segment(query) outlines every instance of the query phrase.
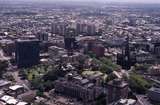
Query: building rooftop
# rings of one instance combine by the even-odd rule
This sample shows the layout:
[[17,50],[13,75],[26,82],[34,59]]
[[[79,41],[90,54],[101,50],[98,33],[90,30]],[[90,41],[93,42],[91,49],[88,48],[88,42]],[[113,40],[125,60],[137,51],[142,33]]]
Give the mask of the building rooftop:
[[111,81],[107,84],[115,87],[117,87],[122,88],[128,86],[128,83],[120,79],[116,79]]
[[7,95],[3,95],[5,96],[1,97],[1,100],[5,102],[6,102],[10,99],[14,99],[15,98]]
[[0,101],[0,105],[6,105],[6,103]]
[[16,105],[27,105],[29,103],[23,102],[18,102],[18,104]]
[[160,88],[153,87],[149,89],[149,91],[153,91],[159,93],[160,93]]
[[15,104],[19,102],[15,99],[13,98],[6,101],[6,103],[10,105],[17,105]]
[[120,99],[118,103],[114,105],[135,105],[136,101],[137,100],[129,99]]
[[86,84],[90,81],[87,79],[82,79],[81,82],[82,85]]
[[22,88],[24,87],[20,85],[13,85],[15,86],[11,86],[8,88],[12,90],[16,90]]
[[30,40],[28,39],[17,39],[16,41],[20,43],[23,42],[39,42],[39,40],[35,39]]
[[10,81],[0,80],[0,87],[2,87],[6,85],[11,84],[11,82]]

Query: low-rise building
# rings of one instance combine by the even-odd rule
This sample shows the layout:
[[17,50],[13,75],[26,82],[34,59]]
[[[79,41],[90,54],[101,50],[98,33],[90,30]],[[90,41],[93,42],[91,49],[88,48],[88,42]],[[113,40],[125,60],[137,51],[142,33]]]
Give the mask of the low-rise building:
[[14,98],[14,97],[7,95],[5,95],[1,97],[0,100],[0,105],[31,105],[29,103],[25,102],[19,100]]
[[136,103],[136,100],[132,99],[120,99],[119,101],[114,104],[115,105],[136,105],[137,101]]
[[160,65],[154,65],[156,66],[151,66],[149,70],[149,73],[152,75],[160,75]]
[[61,56],[68,54],[67,53],[67,51],[63,48],[61,48],[56,46],[53,46],[49,47],[49,61],[52,65],[53,64],[57,61],[60,60]]
[[148,95],[149,99],[153,101],[160,102],[160,88],[153,87],[148,90]]
[[85,102],[94,101],[97,97],[103,93],[103,89],[102,88],[97,86],[92,82],[91,82],[87,79],[83,78],[80,76],[79,75],[75,76],[70,75],[66,78],[62,78],[56,81],[55,82],[55,92],[56,92],[69,96],[79,99]]
[[0,89],[2,90],[8,88],[11,84],[11,82],[10,81],[0,80]]
[[23,86],[19,85],[13,85],[15,86],[10,86],[8,91],[6,92],[10,95],[13,96],[17,96],[24,93],[25,92],[25,88]]

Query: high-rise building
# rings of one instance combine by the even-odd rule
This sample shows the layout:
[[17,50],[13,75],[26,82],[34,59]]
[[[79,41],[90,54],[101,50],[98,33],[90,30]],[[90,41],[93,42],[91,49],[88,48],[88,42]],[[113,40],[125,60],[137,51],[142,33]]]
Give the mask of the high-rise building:
[[76,33],[75,29],[69,28],[68,28],[66,33],[64,37],[65,49],[69,50],[68,51],[68,53],[72,53],[74,49],[77,49],[78,47],[77,41],[76,41],[75,37]]
[[40,51],[39,41],[35,40],[17,40],[16,43],[16,53],[15,51],[16,57],[16,61],[18,68],[29,67],[31,66],[36,65],[38,64],[40,59],[39,55]]
[[54,34],[58,34],[58,32],[57,23],[53,23],[51,27],[51,33]]
[[83,23],[77,23],[76,28],[77,33],[79,34],[86,33],[87,29],[86,31],[86,27],[87,25]]
[[160,42],[156,42],[155,44],[154,42],[154,51],[153,51],[155,55],[159,58],[160,58]]
[[74,41],[76,41],[75,38],[64,38],[65,45],[65,49],[70,50],[74,49],[75,45],[76,42]]
[[64,36],[66,32],[67,24],[63,23],[53,23],[52,26],[52,31],[51,29],[52,33],[53,34],[58,34]]
[[60,23],[58,26],[58,33],[63,36],[64,36],[67,30],[67,24],[63,23]]
[[96,28],[94,24],[88,24],[87,27],[87,34],[90,35],[94,35],[96,32]]
[[39,32],[38,34],[37,32],[37,37],[39,40],[40,41],[48,41],[48,33],[43,32]]
[[123,69],[129,70],[131,67],[132,66],[136,63],[136,58],[135,57],[131,57],[130,51],[129,40],[129,36],[127,36],[125,44],[125,46],[126,47],[122,48],[122,53],[117,55],[117,64],[122,66]]
[[80,34],[93,35],[96,33],[96,26],[93,24],[77,23],[76,28],[77,33]]

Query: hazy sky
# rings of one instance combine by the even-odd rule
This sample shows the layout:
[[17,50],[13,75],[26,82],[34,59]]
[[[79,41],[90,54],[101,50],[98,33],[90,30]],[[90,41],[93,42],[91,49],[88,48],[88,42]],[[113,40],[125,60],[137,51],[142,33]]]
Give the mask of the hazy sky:
[[[160,3],[160,0],[17,0],[17,1],[43,1],[44,2],[44,1],[90,1],[90,2],[99,1],[99,2],[130,2],[131,4],[132,2],[134,3],[135,1],[136,3]],[[0,1],[7,1],[7,0],[0,0]],[[14,0],[10,0],[10,1],[14,1]],[[16,1],[16,0],[15,0]]]
[[[101,2],[137,2],[138,3],[140,2],[140,3],[160,3],[160,0],[72,0],[72,1],[101,1]],[[62,0],[63,1],[63,0]],[[65,1],[65,0],[64,1]]]

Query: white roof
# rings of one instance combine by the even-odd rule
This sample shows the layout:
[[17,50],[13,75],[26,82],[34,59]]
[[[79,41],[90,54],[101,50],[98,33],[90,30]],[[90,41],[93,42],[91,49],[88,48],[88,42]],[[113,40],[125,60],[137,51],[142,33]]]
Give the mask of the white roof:
[[18,101],[17,100],[13,98],[14,99],[10,99],[5,103],[10,104],[16,105],[16,104]]
[[5,102],[6,102],[10,99],[13,99],[13,97],[7,95],[3,95],[5,96],[1,97],[1,100]]
[[125,99],[120,99],[120,101],[118,101],[122,104],[124,104],[128,101]]
[[0,101],[0,105],[6,105],[6,103]]
[[27,105],[29,103],[24,102],[20,102],[16,105]]
[[136,103],[136,100],[132,99],[128,99],[128,105],[130,105]]
[[14,90],[16,90],[20,88],[23,88],[23,86],[19,85],[13,85],[15,86],[10,86],[9,89]]
[[132,105],[136,103],[136,100],[132,99],[120,99],[119,103],[126,105]]

